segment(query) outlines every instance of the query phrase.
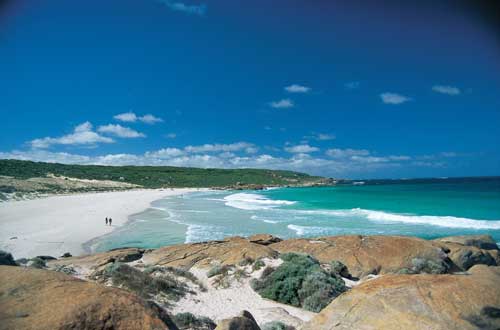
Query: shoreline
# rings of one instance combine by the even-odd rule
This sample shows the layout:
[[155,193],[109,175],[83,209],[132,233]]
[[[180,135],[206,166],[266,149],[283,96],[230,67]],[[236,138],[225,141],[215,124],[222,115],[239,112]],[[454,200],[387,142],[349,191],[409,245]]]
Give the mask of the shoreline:
[[[34,257],[40,255],[47,255],[58,257],[64,253],[68,252],[75,256],[89,253],[85,246],[86,243],[107,234],[124,225],[129,221],[129,216],[145,211],[154,201],[167,197],[197,191],[203,188],[170,188],[166,189],[138,189],[122,191],[104,192],[94,192],[78,194],[56,195],[36,199],[17,201],[9,201],[0,204],[0,249],[13,253],[18,258]],[[114,220],[112,226],[105,226],[104,217],[110,217]]]

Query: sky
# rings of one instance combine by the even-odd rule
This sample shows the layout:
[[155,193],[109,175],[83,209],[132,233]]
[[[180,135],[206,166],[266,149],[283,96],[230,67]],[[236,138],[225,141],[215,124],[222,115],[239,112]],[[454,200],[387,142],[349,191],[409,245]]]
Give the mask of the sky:
[[107,1],[25,0],[0,0],[0,157],[64,163],[118,165],[164,165],[201,167],[286,169],[339,178],[397,178],[500,175],[500,15],[495,1],[391,1],[332,1],[112,0]]

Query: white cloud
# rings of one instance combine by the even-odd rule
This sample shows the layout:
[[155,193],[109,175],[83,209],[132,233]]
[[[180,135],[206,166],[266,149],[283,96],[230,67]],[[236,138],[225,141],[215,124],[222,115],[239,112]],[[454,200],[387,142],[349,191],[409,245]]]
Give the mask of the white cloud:
[[303,138],[306,139],[313,139],[319,141],[326,141],[333,140],[337,137],[333,134],[325,133],[311,133],[311,135],[304,136]]
[[169,0],[158,0],[172,10],[194,15],[203,16],[205,15],[207,10],[207,6],[205,4],[195,5],[188,5],[184,3],[180,2],[176,2]]
[[349,157],[331,158],[316,157],[304,152],[297,152],[288,157],[282,157],[270,154],[247,154],[243,156],[231,151],[220,151],[216,154],[198,153],[188,153],[185,149],[175,148],[164,148],[157,150],[149,151],[142,154],[108,154],[96,156],[88,156],[58,152],[51,152],[44,150],[36,150],[4,152],[0,152],[0,159],[16,159],[77,164],[128,165],[186,166],[208,168],[260,168],[293,170],[313,174],[337,177],[345,177],[350,174],[364,175],[372,171],[403,166],[419,166],[430,167],[439,166],[445,162],[416,161],[412,162],[409,156],[372,156],[368,151],[352,149],[338,149],[343,151],[343,155],[353,155]]
[[174,139],[178,136],[177,135],[176,133],[170,133],[166,134],[166,137],[170,139]]
[[125,122],[136,122],[138,118],[137,117],[135,113],[131,112],[126,112],[128,113],[122,113],[114,116],[114,119]]
[[278,101],[274,101],[268,104],[273,108],[282,109],[290,108],[294,107],[295,104],[294,103],[292,100],[287,98],[288,99],[282,99]]
[[117,136],[117,137],[128,138],[134,138],[145,137],[145,135],[130,128],[121,126],[122,125],[116,124],[110,124],[102,126],[98,127],[98,132],[103,133],[111,134]]
[[385,104],[391,104],[396,105],[404,103],[412,100],[411,98],[400,94],[387,92],[385,93],[380,94],[380,97]]
[[311,89],[312,88],[296,84],[293,84],[284,88],[285,90],[286,91],[290,93],[308,93]]
[[91,123],[87,121],[79,125],[74,128],[73,133],[69,134],[59,137],[47,137],[43,138],[35,139],[29,142],[32,148],[41,149],[48,148],[53,145],[95,145],[99,143],[112,143],[115,141],[108,137],[104,137],[97,133],[92,130],[93,127]]
[[185,147],[184,150],[189,153],[217,152],[232,152],[244,150],[248,153],[255,153],[257,150],[255,145],[251,143],[245,142],[236,142],[238,143],[226,144],[207,144],[195,146],[190,145]]
[[156,151],[150,152],[146,152],[145,155],[148,158],[155,158],[166,159],[180,156],[185,154],[186,153],[182,150],[177,148],[164,148]]
[[349,149],[344,149],[332,148],[334,149],[329,149],[324,153],[328,156],[334,158],[340,158],[356,156],[367,156],[371,153],[368,150],[364,149],[353,149],[347,148]]
[[360,82],[356,81],[351,81],[353,82],[349,82],[344,84],[345,88],[350,89],[356,89],[360,87]]
[[114,116],[114,119],[125,122],[134,122],[138,121],[149,124],[153,124],[161,122],[164,120],[151,114],[147,114],[143,116],[139,116],[132,112],[125,112],[127,113],[122,113]]
[[149,114],[147,114],[138,118],[140,121],[148,124],[152,124],[156,123],[163,122],[163,119],[153,116],[155,115]]
[[434,85],[432,88],[433,91],[438,93],[450,95],[454,96],[457,95],[461,94],[461,90],[458,88],[453,86],[439,85]]
[[284,148],[286,152],[292,153],[303,154],[317,151],[320,149],[319,148],[311,146],[307,144],[301,144],[303,145],[299,145],[287,147]]

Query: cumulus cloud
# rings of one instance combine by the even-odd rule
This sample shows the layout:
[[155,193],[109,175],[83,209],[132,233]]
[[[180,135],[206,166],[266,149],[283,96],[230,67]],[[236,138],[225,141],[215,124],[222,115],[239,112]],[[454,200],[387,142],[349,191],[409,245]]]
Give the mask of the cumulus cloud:
[[283,109],[290,108],[294,107],[295,104],[294,104],[293,100],[286,98],[288,99],[282,99],[278,101],[274,101],[269,103],[269,104],[272,108]]
[[177,2],[169,0],[158,0],[172,10],[182,12],[188,14],[194,15],[203,16],[205,15],[207,11],[207,7],[205,4],[195,5],[188,5],[186,4],[181,2]]
[[103,136],[93,131],[93,127],[91,123],[87,121],[79,125],[74,128],[73,133],[58,137],[46,137],[33,140],[29,142],[32,148],[39,149],[43,149],[51,147],[53,145],[95,145],[99,143],[112,143],[115,141],[108,137]]
[[175,139],[177,136],[177,134],[175,133],[169,133],[164,136],[170,139]]
[[311,89],[312,88],[296,84],[291,84],[293,85],[287,86],[283,89],[286,89],[284,90],[290,93],[308,93]]
[[139,121],[148,124],[153,124],[161,122],[164,120],[151,114],[147,114],[142,116],[139,116],[132,112],[125,112],[127,113],[122,113],[114,116],[114,119],[124,122],[135,122]]
[[344,149],[332,148],[334,149],[329,149],[324,153],[328,156],[334,158],[340,158],[356,156],[367,156],[371,153],[368,150],[364,149],[353,149],[347,148],[349,149]]
[[458,88],[453,86],[441,85],[434,85],[432,88],[433,91],[438,93],[445,94],[453,96],[461,94],[461,90]]
[[[317,157],[305,152],[292,153],[288,158],[265,153],[261,154],[246,154],[243,148],[233,152],[220,150],[228,148],[207,148],[211,151],[217,149],[216,153],[212,152],[189,153],[186,149],[191,150],[191,148],[173,148],[169,147],[146,152],[142,154],[130,154],[124,153],[89,156],[35,149],[24,151],[0,152],[0,159],[17,159],[75,164],[122,165],[186,166],[208,168],[261,168],[291,170],[313,174],[337,177],[344,177],[351,174],[365,174],[371,171],[402,166],[423,166],[430,167],[445,163],[441,161],[423,161],[418,160],[412,161],[412,157],[404,156],[375,156],[363,149],[330,149],[330,154],[336,157]],[[236,145],[238,143],[225,145]]]
[[122,125],[116,124],[110,124],[102,126],[98,127],[98,132],[102,133],[115,135],[115,136],[123,138],[134,138],[145,137],[145,134],[136,131],[130,128],[121,126]]
[[254,144],[246,142],[238,142],[230,144],[207,144],[195,146],[190,145],[185,147],[184,150],[189,153],[217,152],[234,152],[244,150],[248,153],[254,153],[257,151],[257,147]]
[[383,103],[387,104],[398,105],[412,100],[411,98],[400,94],[387,92],[385,93],[380,94],[380,98],[381,98]]
[[326,141],[333,140],[337,137],[333,134],[325,133],[312,133],[311,135],[307,135],[302,138],[307,139],[311,139],[319,141]]
[[300,144],[302,145],[298,145],[286,147],[284,148],[285,150],[286,151],[290,153],[295,153],[299,154],[315,152],[315,151],[319,151],[319,148],[311,146],[307,144]]
[[360,87],[360,82],[356,81],[351,81],[353,82],[348,82],[344,84],[345,88],[350,89],[356,89]]

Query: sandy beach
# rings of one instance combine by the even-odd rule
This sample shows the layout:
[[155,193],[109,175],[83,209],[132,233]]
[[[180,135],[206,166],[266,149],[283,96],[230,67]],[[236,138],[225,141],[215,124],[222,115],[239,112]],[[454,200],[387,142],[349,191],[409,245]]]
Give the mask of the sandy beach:
[[[195,191],[195,189],[179,189],[133,190],[129,191],[79,194],[54,196],[38,199],[0,203],[0,249],[11,252],[15,258],[30,257],[41,255],[49,255],[57,257],[68,251],[73,255],[79,255],[85,252],[82,245],[93,238],[106,234],[127,222],[128,216],[142,211],[148,208],[151,202],[166,197]],[[105,216],[113,219],[112,226],[105,226]]]

